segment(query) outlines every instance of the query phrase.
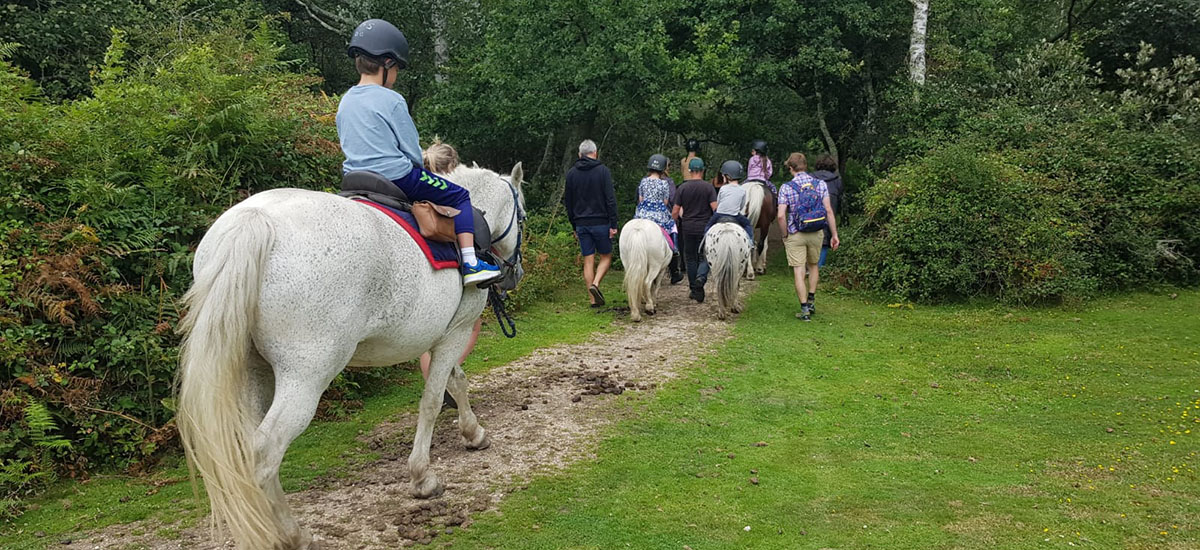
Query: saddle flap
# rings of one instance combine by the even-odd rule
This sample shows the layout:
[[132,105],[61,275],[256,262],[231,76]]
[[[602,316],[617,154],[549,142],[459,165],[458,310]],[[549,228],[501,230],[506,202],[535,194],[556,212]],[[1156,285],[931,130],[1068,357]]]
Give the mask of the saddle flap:
[[383,195],[394,198],[404,203],[411,202],[405,194],[397,186],[380,174],[370,171],[351,171],[344,174],[341,185],[342,193],[369,194]]
[[487,251],[491,249],[491,237],[490,228],[486,220],[482,211],[477,208],[473,208],[474,220],[474,242],[476,250]]

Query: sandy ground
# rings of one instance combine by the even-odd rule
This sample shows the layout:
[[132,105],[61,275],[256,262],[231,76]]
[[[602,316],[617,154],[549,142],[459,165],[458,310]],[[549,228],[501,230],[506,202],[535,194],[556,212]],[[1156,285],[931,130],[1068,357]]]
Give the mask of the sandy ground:
[[[492,439],[490,448],[480,451],[466,451],[458,433],[456,411],[444,411],[438,419],[431,452],[432,466],[447,486],[443,496],[423,501],[410,497],[406,461],[411,450],[416,418],[416,409],[391,418],[359,438],[382,456],[378,460],[357,467],[348,476],[315,483],[315,488],[289,495],[289,501],[301,524],[312,532],[321,549],[385,549],[431,542],[444,533],[469,527],[474,516],[496,507],[506,494],[523,488],[533,476],[553,472],[573,462],[589,458],[603,426],[634,414],[626,402],[651,396],[655,389],[729,337],[731,324],[715,320],[715,295],[702,305],[688,300],[686,284],[661,288],[657,315],[638,324],[622,321],[617,331],[596,335],[584,343],[539,349],[527,356],[470,379],[473,408]],[[141,522],[107,528],[67,544],[54,540],[55,547],[81,549],[128,549],[137,548],[192,549],[232,548],[232,544],[212,542],[205,526],[180,530],[178,538],[162,539],[155,534],[169,523]],[[755,283],[742,281],[743,296]]]

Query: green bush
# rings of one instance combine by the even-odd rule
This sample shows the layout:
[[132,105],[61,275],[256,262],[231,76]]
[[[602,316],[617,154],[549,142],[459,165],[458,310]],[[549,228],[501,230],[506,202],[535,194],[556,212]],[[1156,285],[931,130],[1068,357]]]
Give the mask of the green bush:
[[[173,438],[171,389],[176,363],[178,299],[190,283],[191,252],[214,217],[252,192],[280,186],[322,188],[338,180],[340,157],[332,123],[335,101],[311,91],[317,79],[292,72],[278,57],[277,36],[266,27],[234,24],[158,58],[127,60],[124,34],[115,31],[104,64],[95,73],[90,98],[56,104],[42,100],[31,82],[0,60],[0,183],[0,405],[0,499],[18,496],[57,474],[81,475],[98,466],[137,467],[150,463]],[[69,447],[41,450],[31,412],[44,410]]]
[[1123,289],[1165,281],[1186,284],[1200,281],[1200,101],[1196,100],[1200,77],[1194,58],[1181,58],[1169,69],[1136,68],[1121,72],[1127,87],[1117,92],[1105,92],[1090,66],[1071,45],[1046,45],[1026,56],[1013,69],[988,86],[976,106],[969,109],[961,98],[968,94],[951,80],[941,89],[935,83],[914,102],[915,111],[951,105],[958,111],[951,116],[925,118],[909,113],[893,118],[910,133],[909,139],[897,141],[890,154],[905,160],[867,190],[866,217],[846,233],[854,237],[842,258],[851,279],[868,288],[922,300],[985,296],[1025,301],[1087,297],[1099,291]]
[[959,145],[938,151],[918,161],[898,168],[871,188],[866,199],[865,222],[871,238],[847,250],[846,258],[856,266],[874,266],[860,275],[871,287],[922,300],[987,295],[1020,300],[1067,295],[1086,295],[1096,288],[1084,259],[1070,246],[1082,229],[1069,221],[1073,204],[1058,198],[1051,180],[1027,172],[999,155],[981,153],[971,147]]

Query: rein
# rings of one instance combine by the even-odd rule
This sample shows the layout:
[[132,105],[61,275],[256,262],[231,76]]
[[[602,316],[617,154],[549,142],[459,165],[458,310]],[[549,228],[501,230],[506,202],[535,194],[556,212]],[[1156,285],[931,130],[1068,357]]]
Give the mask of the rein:
[[508,292],[501,290],[497,290],[494,286],[489,288],[488,299],[501,330],[505,337],[513,339],[516,335],[516,330],[515,323],[512,318],[505,309],[505,303]]
[[[501,260],[507,270],[512,270],[520,263],[524,222],[526,218],[525,212],[521,206],[519,196],[516,188],[509,180],[502,177],[501,179],[509,185],[514,204],[512,216],[507,227],[493,242],[498,242],[502,240],[511,232],[513,228],[517,226],[517,242],[512,255]],[[500,288],[498,284],[492,284],[489,288],[488,299],[494,314],[505,337],[514,338],[516,334],[515,322],[506,310],[507,291]],[[496,252],[493,246],[492,253]]]

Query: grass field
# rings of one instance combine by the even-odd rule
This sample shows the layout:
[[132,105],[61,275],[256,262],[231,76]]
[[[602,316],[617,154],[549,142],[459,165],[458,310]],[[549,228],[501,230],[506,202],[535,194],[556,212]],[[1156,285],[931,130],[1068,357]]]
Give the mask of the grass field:
[[638,419],[618,425],[598,447],[598,458],[509,495],[499,511],[446,539],[455,548],[693,548],[948,548],[1200,548],[1200,482],[1197,477],[1200,414],[1200,292],[1179,291],[1105,298],[1075,309],[1016,309],[987,306],[913,307],[874,301],[855,294],[823,293],[814,323],[797,322],[790,281],[776,264],[739,320],[735,337],[718,355],[640,406]]
[[[472,526],[433,542],[455,548],[693,548],[1088,548],[1200,549],[1200,483],[1196,475],[1200,403],[1200,294],[1191,290],[1104,298],[1077,308],[1004,308],[993,305],[911,307],[849,293],[822,292],[814,323],[797,322],[790,281],[775,264],[739,319],[734,337],[718,353],[648,399],[631,401],[638,415],[607,430],[595,458],[508,495],[497,513],[483,514]],[[40,548],[89,529],[151,517],[173,520],[184,509],[196,519],[184,470],[175,466],[151,478],[103,476],[85,484],[63,484],[37,502],[38,508],[4,529],[4,548]],[[290,491],[373,455],[354,438],[389,415],[415,406],[418,385],[414,380],[372,400],[348,422],[317,423],[290,449],[282,476]],[[612,314],[595,315],[572,293],[570,304],[539,307],[522,319],[523,337],[509,342],[487,328],[467,370],[478,372],[552,343],[576,341],[611,326]]]

